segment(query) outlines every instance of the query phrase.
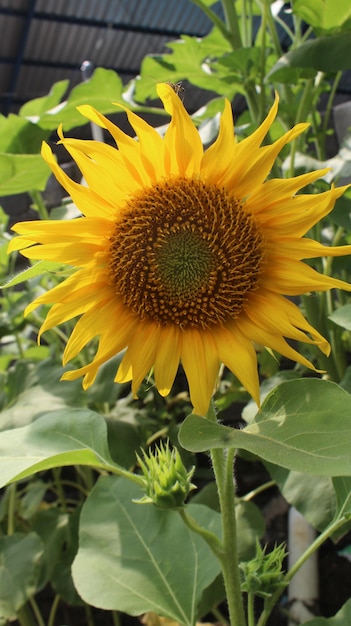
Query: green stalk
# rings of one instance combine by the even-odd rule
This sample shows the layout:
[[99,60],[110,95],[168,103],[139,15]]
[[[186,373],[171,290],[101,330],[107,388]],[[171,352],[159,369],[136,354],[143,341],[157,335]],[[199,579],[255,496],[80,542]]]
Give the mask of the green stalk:
[[35,597],[33,597],[29,599],[29,603],[35,616],[37,624],[37,626],[45,626],[45,624],[38,605],[37,604],[34,598]]
[[248,626],[255,626],[254,606],[254,594],[252,593],[248,593],[247,601],[248,603],[247,614],[248,612]]
[[51,608],[47,624],[47,626],[54,626],[57,610],[60,600],[60,595],[56,594],[53,602]]
[[322,128],[324,137],[325,136],[328,126],[331,113],[335,95],[341,78],[343,73],[344,72],[340,71],[336,73],[330,93],[328,99],[325,112]]
[[45,220],[49,219],[49,215],[41,193],[41,192],[37,190],[33,190],[31,191],[30,192],[30,196],[33,202],[33,206],[36,211],[37,211],[40,218],[40,219]]
[[261,10],[261,41],[260,64],[260,121],[264,120],[265,110],[265,87],[266,63],[266,38],[267,34],[268,14],[270,11],[267,0],[263,0],[260,4]]
[[[329,333],[326,324],[327,317],[325,312],[324,297],[322,293],[317,295],[303,295],[302,300],[308,322],[315,328],[325,337],[328,337]],[[331,380],[338,382],[340,380],[337,366],[336,365],[333,352],[331,352],[330,356],[327,356],[318,350],[317,353],[317,358],[319,367],[327,372]]]
[[230,40],[233,50],[240,48],[242,48],[242,40],[239,25],[239,23],[234,0],[221,0],[222,5],[225,18],[226,27],[230,33]]
[[214,25],[214,26],[218,28],[224,37],[228,42],[232,45],[231,33],[227,30],[226,26],[220,18],[201,0],[190,0],[197,6],[198,6]]
[[[314,84],[312,79],[309,79],[306,83],[302,96],[295,120],[295,124],[299,123],[306,120],[308,116],[311,109],[312,102],[313,96],[313,88]],[[290,177],[294,177],[295,165],[295,157],[298,145],[297,141],[301,141],[301,137],[299,140],[295,139],[291,144],[290,163]]]
[[[222,520],[222,550],[221,563],[231,626],[245,626],[246,622],[244,612],[240,581],[238,554],[238,542],[235,511],[235,492],[233,476],[233,466],[235,449],[230,449],[226,451],[221,449],[214,449],[210,452],[217,486]],[[211,402],[207,417],[211,421],[217,421],[213,405]]]
[[194,518],[188,514],[185,508],[181,508],[183,509],[178,509],[179,514],[186,525],[194,532],[200,535],[206,542],[212,551],[217,557],[220,561],[223,556],[223,547],[221,542],[215,534],[198,524]]
[[14,535],[15,529],[15,514],[16,508],[17,490],[16,483],[13,483],[8,486],[9,494],[8,506],[7,527],[7,532],[8,536]]

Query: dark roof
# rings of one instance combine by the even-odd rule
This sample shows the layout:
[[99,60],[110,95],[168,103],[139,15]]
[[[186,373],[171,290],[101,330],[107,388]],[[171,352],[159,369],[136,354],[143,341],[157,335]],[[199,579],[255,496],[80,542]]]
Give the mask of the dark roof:
[[68,78],[72,87],[82,80],[80,69],[83,62],[88,59],[97,67],[113,68],[117,71],[125,83],[138,74],[143,57],[149,53],[163,53],[167,42],[177,39],[181,33],[202,36],[210,31],[211,23],[201,10],[189,0],[0,0],[0,106],[3,113],[16,112],[21,104],[29,100],[47,94],[54,82]]

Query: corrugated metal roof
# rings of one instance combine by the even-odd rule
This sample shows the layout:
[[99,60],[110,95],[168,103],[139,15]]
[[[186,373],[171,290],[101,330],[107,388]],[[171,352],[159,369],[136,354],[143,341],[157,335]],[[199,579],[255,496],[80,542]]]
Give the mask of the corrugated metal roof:
[[166,43],[177,38],[182,33],[202,36],[209,32],[211,24],[202,11],[189,0],[0,0],[0,102],[3,112],[16,111],[21,104],[28,100],[47,94],[54,81],[69,78],[72,87],[81,81],[80,66],[88,58],[94,65],[116,69],[125,82],[137,74],[142,60],[146,54],[164,52]]

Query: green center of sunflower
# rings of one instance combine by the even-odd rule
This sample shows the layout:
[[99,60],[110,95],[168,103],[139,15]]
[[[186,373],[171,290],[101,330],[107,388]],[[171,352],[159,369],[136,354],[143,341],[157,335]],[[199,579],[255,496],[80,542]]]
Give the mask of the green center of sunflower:
[[264,242],[252,216],[245,211],[240,203],[222,188],[196,180],[180,178],[163,182],[136,194],[128,201],[119,215],[111,238],[108,269],[111,282],[129,309],[141,317],[164,325],[175,324],[184,329],[191,327],[207,328],[237,317],[243,309],[250,293],[257,288],[263,265]]

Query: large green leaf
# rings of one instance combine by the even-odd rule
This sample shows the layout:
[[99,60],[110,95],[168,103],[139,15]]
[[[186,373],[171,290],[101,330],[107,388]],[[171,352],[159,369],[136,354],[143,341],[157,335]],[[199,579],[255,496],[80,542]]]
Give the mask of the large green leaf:
[[0,626],[8,624],[7,620],[15,617],[16,613],[22,606],[36,591],[41,569],[41,560],[43,552],[43,547],[40,539],[34,532],[27,535],[15,534],[5,537],[0,537]]
[[71,604],[81,604],[81,601],[77,593],[73,584],[71,572],[71,565],[76,554],[78,546],[78,527],[80,508],[75,509],[74,513],[68,514],[62,512],[56,508],[51,508],[47,510],[41,510],[31,521],[31,525],[33,529],[39,536],[44,544],[45,550],[43,557],[44,566],[43,569],[43,585],[49,580],[56,592],[67,602]]
[[67,409],[46,414],[29,425],[1,432],[0,437],[0,487],[17,479],[27,477],[37,472],[55,467],[80,464],[108,469],[115,472],[119,467],[111,458],[107,443],[107,430],[105,420],[99,415],[87,409]]
[[316,39],[309,40],[295,49],[282,56],[270,71],[267,77],[267,81],[290,82],[294,82],[299,75],[295,72],[291,72],[291,69],[321,71],[334,73],[338,71],[346,70],[350,67],[349,58],[349,54],[351,43],[351,32],[347,32],[326,37],[320,37]]
[[[136,80],[136,99],[141,102],[148,98],[156,98],[156,83],[170,81],[174,83],[186,79],[192,84],[207,90],[214,90],[218,95],[234,96],[236,89],[233,83],[224,83],[222,75],[218,75],[210,69],[210,62],[228,53],[231,49],[229,44],[218,29],[214,28],[209,35],[203,38],[197,38],[184,35],[177,41],[169,43],[166,46],[172,50],[172,54],[146,56],[142,62],[140,79]],[[186,91],[184,95],[186,101]]]
[[[194,624],[197,617],[197,607],[203,592],[216,577],[220,570],[219,562],[201,537],[187,528],[176,511],[158,509],[152,505],[138,505],[131,500],[140,498],[141,492],[136,486],[121,478],[107,477],[99,480],[83,507],[81,515],[79,549],[72,568],[73,579],[79,594],[88,603],[103,609],[120,610],[134,616],[149,611],[168,617],[182,624]],[[201,505],[189,505],[188,510],[197,521],[208,529],[218,533],[221,526],[219,514]]]
[[322,476],[313,476],[298,472],[290,471],[272,464],[266,463],[267,468],[287,502],[296,508],[314,528],[322,531],[328,526],[335,516],[337,506],[335,490],[333,484],[333,478]]
[[351,620],[351,599],[349,599],[335,616],[330,618],[318,617],[307,622],[306,621],[304,626],[350,626]]
[[44,190],[51,171],[49,167],[40,155],[30,154],[8,154],[0,153],[0,196],[4,196],[22,193],[34,190]]
[[97,108],[100,112],[105,113],[119,112],[121,110],[112,104],[114,102],[124,103],[122,95],[123,85],[119,75],[114,71],[101,68],[97,68],[89,80],[80,84],[72,89],[66,101],[53,106],[49,101],[49,108],[43,107],[42,104],[38,108],[38,101],[33,101],[21,108],[21,115],[27,119],[45,129],[56,129],[61,122],[66,130],[88,123],[86,119],[77,111],[76,107],[83,104],[88,104]]
[[327,317],[332,321],[339,326],[345,329],[351,330],[351,304],[347,304],[334,311]]
[[69,80],[63,80],[57,82],[51,87],[50,92],[46,95],[26,102],[21,108],[19,114],[22,117],[26,118],[31,117],[35,117],[34,122],[37,122],[37,116],[59,105],[63,97],[69,86]]
[[49,131],[44,130],[22,118],[12,114],[6,117],[0,115],[0,153],[21,154],[35,154],[40,152],[41,142],[48,137]]
[[196,415],[191,415],[185,420],[180,429],[179,438],[182,446],[188,450],[196,452],[217,448],[236,447],[252,452],[264,460],[294,471],[324,476],[351,476],[351,396],[335,383],[318,379],[301,379],[282,383],[268,395],[254,421],[241,431],[214,423]]
[[337,6],[334,0],[293,0],[292,4],[294,13],[318,31],[328,32],[343,29],[351,30],[351,5],[349,0],[337,0]]

